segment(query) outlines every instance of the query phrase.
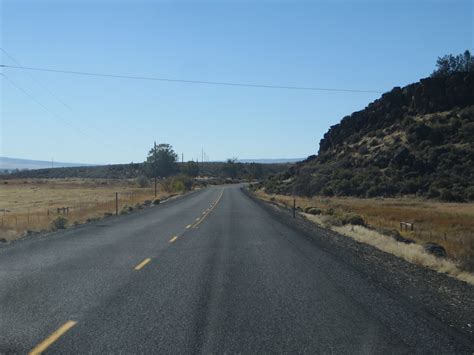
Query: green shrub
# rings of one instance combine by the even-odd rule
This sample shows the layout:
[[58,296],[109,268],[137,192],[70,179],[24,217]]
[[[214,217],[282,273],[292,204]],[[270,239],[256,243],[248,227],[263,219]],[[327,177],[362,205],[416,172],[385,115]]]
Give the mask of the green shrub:
[[428,191],[427,196],[429,198],[438,198],[440,195],[440,191],[433,186],[431,186]]
[[369,146],[373,147],[379,145],[379,141],[376,139],[374,139],[370,141]]
[[126,214],[132,211],[133,211],[133,207],[126,205],[124,205],[121,210],[120,213],[120,214],[124,215],[122,214]]
[[193,184],[193,180],[189,178],[190,177],[184,175],[180,175],[175,177],[169,178],[161,182],[162,187],[165,191],[173,193],[187,191],[192,189]]
[[322,213],[321,209],[314,207],[310,207],[305,209],[305,212],[313,215],[320,215]]
[[363,145],[359,147],[358,151],[360,154],[365,155],[369,153],[369,148],[368,150],[367,146]]
[[178,179],[174,179],[174,180],[172,183],[172,192],[178,192],[185,191],[186,189],[185,185],[183,181]]
[[474,186],[471,186],[465,189],[465,195],[467,200],[474,201]]
[[64,216],[57,216],[51,223],[51,228],[54,230],[65,229],[67,225],[68,221]]
[[461,202],[464,200],[462,194],[457,191],[453,189],[441,189],[440,192],[440,197],[439,197],[442,201],[451,202]]
[[333,216],[324,216],[322,220],[324,226],[327,227],[338,226],[342,226],[343,224],[341,220],[340,219]]
[[330,208],[326,209],[323,213],[323,214],[331,216],[335,214],[335,210],[333,208]]
[[362,216],[361,216],[357,214],[349,213],[342,216],[341,215],[341,220],[343,224],[359,225],[364,226],[365,224],[365,222]]
[[150,182],[146,176],[142,175],[139,175],[137,179],[137,183],[140,188],[145,188],[150,186]]

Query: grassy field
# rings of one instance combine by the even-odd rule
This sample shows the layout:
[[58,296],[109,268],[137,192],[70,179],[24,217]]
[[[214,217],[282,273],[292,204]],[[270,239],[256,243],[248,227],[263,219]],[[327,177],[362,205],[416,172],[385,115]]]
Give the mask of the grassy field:
[[[12,240],[21,236],[27,231],[43,231],[50,230],[52,221],[60,215],[66,217],[69,225],[83,223],[88,220],[102,217],[107,214],[115,213],[115,193],[118,192],[119,208],[119,213],[125,205],[132,207],[145,201],[155,199],[153,187],[140,188],[134,180],[78,179],[15,179],[13,180],[0,180],[0,239]],[[158,198],[163,198],[171,195],[159,186]],[[58,214],[57,208],[69,207],[69,212],[64,215],[62,211]]]
[[[433,242],[443,246],[449,257],[469,269],[474,258],[474,203],[445,203],[427,200],[404,198],[367,199],[351,198],[326,198],[316,197],[310,198],[296,197],[296,205],[302,208],[313,206],[325,211],[332,209],[337,213],[354,213],[360,215],[369,226],[398,230],[401,235],[421,243]],[[258,190],[257,195],[263,199],[270,200],[289,206],[293,206],[293,197],[282,195],[270,195]],[[400,222],[414,223],[414,231],[400,231]]]

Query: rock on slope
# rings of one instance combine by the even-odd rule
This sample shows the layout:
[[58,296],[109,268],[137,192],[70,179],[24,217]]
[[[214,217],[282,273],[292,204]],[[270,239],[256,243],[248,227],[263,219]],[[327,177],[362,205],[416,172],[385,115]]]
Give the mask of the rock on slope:
[[427,78],[403,88],[397,87],[385,94],[362,110],[343,118],[339,124],[332,126],[321,141],[319,153],[296,165],[287,172],[274,176],[264,184],[269,192],[294,193],[302,195],[348,195],[366,197],[413,194],[453,201],[474,200],[474,73],[455,73],[447,77]]

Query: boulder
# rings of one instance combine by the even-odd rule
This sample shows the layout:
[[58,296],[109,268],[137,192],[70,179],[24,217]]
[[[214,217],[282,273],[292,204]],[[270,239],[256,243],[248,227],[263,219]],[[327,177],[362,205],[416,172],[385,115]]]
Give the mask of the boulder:
[[425,251],[429,253],[438,257],[445,258],[447,255],[446,250],[441,245],[434,243],[425,243],[423,246]]

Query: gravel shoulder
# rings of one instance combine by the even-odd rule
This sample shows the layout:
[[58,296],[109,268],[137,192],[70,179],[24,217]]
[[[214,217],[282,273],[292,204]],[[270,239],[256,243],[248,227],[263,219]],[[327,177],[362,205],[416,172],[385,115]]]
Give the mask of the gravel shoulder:
[[464,282],[434,271],[408,262],[395,256],[379,250],[372,246],[364,244],[347,237],[320,227],[297,213],[296,219],[292,219],[292,211],[261,200],[255,196],[244,187],[242,191],[269,213],[275,216],[279,221],[303,234],[321,249],[335,256],[362,274],[373,282],[391,293],[414,312],[425,317],[430,321],[438,323],[439,327],[446,329],[460,342],[474,349],[474,287]]

